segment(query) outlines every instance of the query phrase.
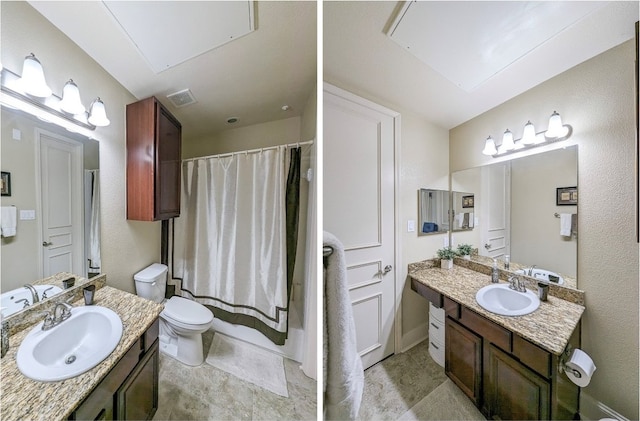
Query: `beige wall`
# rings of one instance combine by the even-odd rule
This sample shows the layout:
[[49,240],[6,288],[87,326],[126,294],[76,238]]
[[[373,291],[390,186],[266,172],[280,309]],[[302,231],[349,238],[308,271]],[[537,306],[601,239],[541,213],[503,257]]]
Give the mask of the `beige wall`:
[[[1,2],[1,61],[3,66],[17,73],[21,72],[23,58],[32,51],[43,64],[47,81],[54,92],[60,95],[64,84],[71,76],[78,85],[86,107],[94,97],[100,96],[104,102],[111,122],[110,126],[96,129],[95,133],[100,143],[101,193],[101,242],[103,271],[108,274],[108,282],[111,286],[134,293],[133,274],[151,263],[160,261],[160,223],[126,221],[126,173],[125,124],[125,105],[136,99],[76,45],[38,13],[26,2]],[[14,265],[18,262],[3,260],[2,265]]]
[[495,160],[480,153],[487,134],[497,135],[510,126],[516,138],[520,138],[523,124],[529,119],[541,130],[546,127],[548,116],[555,109],[560,112],[565,122],[573,126],[574,134],[568,143],[578,144],[579,188],[578,287],[586,292],[586,309],[582,321],[582,349],[591,355],[598,367],[590,385],[582,391],[630,419],[638,419],[638,373],[639,249],[635,239],[634,202],[634,148],[635,136],[633,67],[635,54],[632,40],[569,70],[509,101],[451,130],[450,134],[451,146],[450,165],[452,171],[481,165]]

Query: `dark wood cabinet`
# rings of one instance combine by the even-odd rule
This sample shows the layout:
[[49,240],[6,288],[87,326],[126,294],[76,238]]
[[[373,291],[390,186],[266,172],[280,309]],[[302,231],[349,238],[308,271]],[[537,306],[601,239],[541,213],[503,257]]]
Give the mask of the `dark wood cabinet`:
[[[488,419],[546,420],[551,419],[577,419],[580,388],[571,382],[564,373],[557,370],[561,357],[553,354],[489,319],[412,278],[412,289],[430,301],[434,301],[445,309],[445,373],[474,403]],[[580,324],[569,340],[569,345],[575,348],[580,346]]]
[[129,349],[116,365],[73,412],[68,420],[150,420],[154,415],[158,406],[158,395],[159,353],[158,340],[159,322],[157,319],[152,325]]
[[485,386],[486,406],[489,416],[494,419],[511,420],[550,420],[550,382],[522,364],[517,360],[493,345],[486,347],[488,364],[487,371],[487,381]]
[[445,321],[445,372],[450,379],[473,401],[476,406],[481,405],[482,357],[482,338],[451,319],[448,316]]
[[134,220],[151,221],[164,220],[179,216],[180,212],[180,177],[181,155],[181,124],[154,96],[126,106],[127,164],[127,219]]

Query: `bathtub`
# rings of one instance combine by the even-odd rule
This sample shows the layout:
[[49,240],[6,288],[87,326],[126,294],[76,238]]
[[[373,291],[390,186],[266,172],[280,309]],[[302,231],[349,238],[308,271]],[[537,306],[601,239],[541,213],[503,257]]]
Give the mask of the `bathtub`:
[[276,345],[260,332],[254,329],[241,325],[236,325],[214,318],[211,329],[216,332],[256,345],[298,362],[302,362],[304,339],[304,331],[300,319],[294,306],[290,306],[289,315],[289,333],[284,345],[280,346]]
[[[2,308],[2,312],[3,318],[19,311],[33,304],[33,299],[31,291],[27,287],[22,287],[0,294],[0,305]],[[41,300],[48,298],[62,291],[60,287],[52,285],[34,285],[39,298]],[[26,299],[26,307],[25,306],[25,301]]]

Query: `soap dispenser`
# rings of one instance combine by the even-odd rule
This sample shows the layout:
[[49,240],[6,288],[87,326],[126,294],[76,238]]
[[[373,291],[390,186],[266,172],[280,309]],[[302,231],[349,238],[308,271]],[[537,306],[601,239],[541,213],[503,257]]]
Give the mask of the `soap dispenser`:
[[499,273],[497,260],[495,257],[493,260],[493,265],[491,273],[491,282],[494,283],[498,283],[499,281]]

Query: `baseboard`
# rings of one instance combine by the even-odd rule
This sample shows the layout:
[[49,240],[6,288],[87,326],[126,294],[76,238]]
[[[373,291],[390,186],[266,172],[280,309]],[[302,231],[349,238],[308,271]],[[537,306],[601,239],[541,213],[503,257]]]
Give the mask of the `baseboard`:
[[618,413],[601,402],[598,401],[583,391],[580,392],[580,409],[579,411],[581,420],[599,420],[605,418],[610,418],[622,421],[629,421],[629,419]]
[[424,323],[415,328],[410,331],[403,334],[401,340],[401,348],[400,352],[405,352],[423,341],[428,338],[428,323]]

